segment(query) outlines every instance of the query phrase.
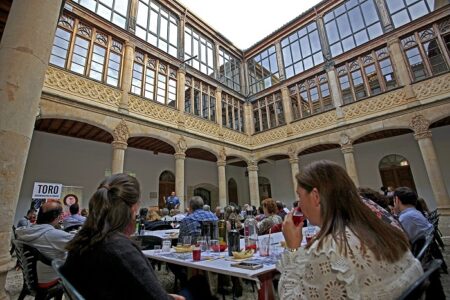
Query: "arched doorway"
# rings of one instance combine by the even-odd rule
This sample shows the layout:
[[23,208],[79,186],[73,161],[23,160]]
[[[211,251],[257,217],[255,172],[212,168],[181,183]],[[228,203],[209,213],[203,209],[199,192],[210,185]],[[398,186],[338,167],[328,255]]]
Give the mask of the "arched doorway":
[[260,202],[267,198],[271,198],[272,197],[271,192],[271,187],[270,180],[265,177],[259,177],[258,180],[259,184],[259,188]]
[[400,155],[395,154],[391,154],[386,156],[382,158],[379,164],[379,170],[381,177],[383,186],[387,187],[390,186],[396,188],[402,186],[410,187],[414,190],[416,190],[414,181],[408,160],[404,157]]
[[175,176],[172,172],[168,171],[163,171],[160,176],[159,179],[159,189],[158,204],[159,208],[161,208],[165,207],[165,198],[169,196],[173,190],[174,192],[175,190]]
[[230,178],[228,182],[228,202],[231,203],[233,202],[234,203],[238,204],[238,194],[237,185],[236,181],[232,178]]
[[[211,193],[209,190],[199,187],[201,188],[196,188],[194,191],[194,196],[199,196],[203,199],[204,203],[205,204],[210,206],[211,208]],[[214,209],[213,207],[212,209]]]

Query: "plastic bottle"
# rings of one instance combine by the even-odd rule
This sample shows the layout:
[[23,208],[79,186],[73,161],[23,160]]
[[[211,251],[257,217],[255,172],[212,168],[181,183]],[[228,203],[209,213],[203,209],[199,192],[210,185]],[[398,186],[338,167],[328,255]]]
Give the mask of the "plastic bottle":
[[258,238],[257,222],[253,215],[251,211],[247,211],[247,216],[244,222],[244,232],[245,246],[245,250],[253,249],[255,252],[257,248]]

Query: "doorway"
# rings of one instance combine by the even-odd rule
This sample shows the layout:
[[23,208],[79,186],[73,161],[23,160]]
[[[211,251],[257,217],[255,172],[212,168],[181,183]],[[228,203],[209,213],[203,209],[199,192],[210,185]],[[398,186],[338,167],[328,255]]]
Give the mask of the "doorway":
[[203,200],[204,204],[209,205],[211,208],[211,192],[208,190],[204,188],[196,188],[194,191],[194,196],[200,196]]
[[409,162],[406,158],[400,155],[395,154],[391,154],[386,156],[382,158],[379,164],[379,170],[383,186],[387,187],[390,186],[395,189],[395,188],[403,186],[409,187],[414,190],[416,189]]
[[230,178],[228,182],[228,202],[230,203],[234,203],[238,204],[238,192],[237,185],[236,181],[232,178]]
[[271,190],[271,186],[270,181],[268,178],[264,177],[259,177],[258,179],[259,187],[260,203],[265,199],[270,198],[272,197]]
[[160,209],[165,207],[165,201],[166,197],[170,196],[171,192],[176,190],[175,189],[175,176],[172,172],[168,171],[163,171],[160,176],[159,179],[159,186],[158,201],[158,205]]

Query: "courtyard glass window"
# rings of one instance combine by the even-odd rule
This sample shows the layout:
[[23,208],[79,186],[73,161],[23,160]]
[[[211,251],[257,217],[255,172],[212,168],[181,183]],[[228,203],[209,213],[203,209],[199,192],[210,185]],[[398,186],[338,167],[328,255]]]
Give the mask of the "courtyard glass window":
[[175,57],[177,57],[178,42],[178,18],[163,7],[158,2],[151,0],[139,0],[136,24],[136,35],[156,47],[166,52]]
[[126,28],[126,22],[128,15],[129,0],[72,0],[87,8],[102,17],[124,29]]
[[336,68],[344,105],[346,104],[387,91],[397,86],[397,81],[387,47],[384,47],[370,52],[346,63]]
[[324,60],[317,28],[316,22],[313,22],[308,25],[295,32],[281,41],[282,52],[286,78],[289,78],[315,66],[323,62]]
[[144,52],[139,51],[135,51],[135,56],[132,75],[131,93],[135,94],[168,106],[176,107],[176,69],[168,64],[157,59]]
[[185,112],[190,113],[211,121],[216,122],[216,107],[215,88],[200,80],[191,76],[186,76],[185,85]]
[[208,40],[204,37],[188,26],[185,26],[185,42],[184,49],[185,47],[184,60],[192,59],[187,62],[189,65],[207,75],[214,76],[214,57],[213,44]]
[[279,76],[279,72],[276,55],[275,46],[271,46],[253,57],[248,61],[248,70],[250,93],[253,94],[257,93],[279,82],[280,80]]
[[226,93],[222,93],[222,125],[231,129],[236,130],[240,132],[244,132],[244,102]]
[[317,114],[334,108],[330,93],[327,76],[325,73],[297,83],[289,88],[292,109],[294,115],[294,119],[298,119],[307,117],[313,114]]
[[223,83],[230,88],[240,93],[240,69],[241,61],[220,47],[219,54],[219,66],[218,71],[219,73],[218,80]]
[[412,21],[429,13],[434,10],[435,0],[386,0],[387,7],[393,23],[396,28],[406,24]]
[[334,57],[365,43],[383,34],[382,26],[376,5],[374,0],[349,0],[344,3],[325,15],[324,18],[326,33],[330,47],[332,57]]
[[81,75],[87,76],[95,80],[119,87],[123,50],[123,43],[106,34],[75,19],[63,15],[60,19],[55,33],[55,37],[49,61],[52,64],[62,68],[66,68]]
[[[402,47],[408,63],[413,80],[416,81],[445,72],[449,70],[448,51],[448,45],[450,30],[449,19],[447,19],[438,24],[434,24],[431,26],[413,33],[407,36],[401,40]],[[447,55],[441,50],[447,51]]]
[[277,92],[257,100],[252,104],[255,132],[258,132],[273,128],[285,124],[284,112],[282,104],[281,92]]

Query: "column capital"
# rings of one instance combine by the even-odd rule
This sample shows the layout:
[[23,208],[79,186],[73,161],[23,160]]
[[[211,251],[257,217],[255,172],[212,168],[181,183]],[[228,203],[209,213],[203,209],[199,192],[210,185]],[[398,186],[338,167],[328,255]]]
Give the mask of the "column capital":
[[292,164],[298,164],[299,163],[299,159],[297,158],[291,158],[290,160],[289,158],[289,163]]
[[185,160],[186,156],[187,155],[183,152],[176,152],[174,155],[175,159],[178,160]]
[[118,149],[120,150],[124,150],[126,149],[128,144],[126,142],[120,141],[114,141],[112,142],[111,143],[111,144],[114,150]]
[[226,160],[222,160],[220,158],[217,162],[217,166],[219,167],[226,166]]
[[341,145],[341,150],[343,154],[352,153],[353,153],[353,145],[351,144],[347,144],[345,145]]
[[186,73],[186,72],[185,68],[179,68],[177,71],[177,73],[180,73],[185,75]]
[[288,153],[290,160],[295,159],[297,159],[298,162],[297,150],[295,146],[294,145],[290,145],[288,148]]
[[258,171],[258,166],[256,165],[248,165],[247,169],[249,172],[254,171]]
[[415,132],[414,136],[417,140],[425,138],[430,138],[431,136],[431,131],[429,130],[430,122],[430,121],[426,119],[423,115],[415,115],[411,120],[410,125],[409,123],[410,128]]
[[126,143],[128,139],[129,135],[129,130],[127,125],[124,119],[123,118],[113,131],[113,133],[114,141]]
[[181,153],[185,154],[185,152],[187,149],[187,145],[185,140],[181,135],[177,142],[176,149],[176,153]]

